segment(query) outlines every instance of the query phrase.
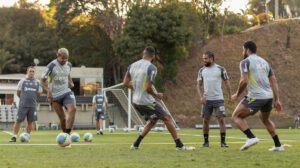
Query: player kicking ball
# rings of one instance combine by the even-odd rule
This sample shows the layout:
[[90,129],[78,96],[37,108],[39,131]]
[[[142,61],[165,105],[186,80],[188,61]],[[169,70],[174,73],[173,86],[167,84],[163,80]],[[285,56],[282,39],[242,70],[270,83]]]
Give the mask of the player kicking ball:
[[[57,53],[57,58],[48,64],[44,73],[43,73],[41,82],[42,86],[47,92],[47,98],[56,112],[58,116],[60,121],[60,125],[63,131],[68,134],[71,132],[75,118],[76,108],[76,102],[75,97],[73,93],[70,88],[74,87],[70,74],[71,68],[72,66],[70,62],[68,62],[69,54],[68,50],[65,48],[60,48]],[[63,107],[67,107],[66,108],[69,114],[67,120],[65,114]],[[49,88],[47,81],[49,76],[50,77]],[[67,146],[67,147],[71,147],[71,144]]]
[[14,131],[13,136],[9,142],[16,142],[17,137],[21,124],[25,119],[26,116],[27,118],[26,133],[30,134],[32,130],[32,125],[33,121],[37,121],[37,116],[36,103],[37,97],[41,96],[42,89],[40,86],[40,82],[34,78],[35,76],[35,69],[31,66],[27,68],[27,78],[20,80],[17,87],[17,93],[18,97],[20,97],[19,105],[16,122],[15,121],[14,127]]
[[282,108],[279,97],[278,85],[275,76],[269,63],[262,58],[256,55],[257,48],[255,42],[249,41],[244,44],[243,49],[244,60],[240,64],[241,77],[238,89],[232,97],[232,101],[236,101],[238,97],[242,94],[247,86],[248,91],[248,95],[240,102],[233,113],[232,119],[236,124],[240,130],[244,132],[248,139],[245,145],[241,147],[242,151],[247,149],[256,144],[259,143],[259,139],[253,134],[249,128],[245,119],[251,115],[253,115],[260,111],[259,116],[269,133],[272,137],[274,141],[275,146],[269,149],[271,151],[285,151],[279,140],[278,136],[276,132],[274,123],[269,118],[272,109],[273,99],[274,101],[274,107],[277,112],[281,112]]
[[144,49],[143,53],[143,57],[140,61],[135,62],[129,66],[125,76],[123,84],[124,86],[133,90],[133,104],[136,109],[141,115],[145,116],[146,121],[149,120],[144,129],[140,135],[131,147],[132,150],[139,149],[139,145],[142,140],[155,125],[160,118],[165,124],[167,128],[171,134],[175,142],[176,146],[176,150],[194,150],[194,147],[184,145],[178,137],[175,127],[172,121],[171,117],[163,108],[160,104],[156,102],[153,96],[159,99],[163,98],[163,93],[157,93],[153,90],[152,86],[155,79],[157,73],[157,69],[151,62],[155,57],[155,49],[150,46]]

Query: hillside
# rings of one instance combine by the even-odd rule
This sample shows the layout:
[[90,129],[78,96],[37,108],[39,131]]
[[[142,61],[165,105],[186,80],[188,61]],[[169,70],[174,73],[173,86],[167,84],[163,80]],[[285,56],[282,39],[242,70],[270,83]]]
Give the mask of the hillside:
[[[202,123],[200,116],[201,110],[201,106],[196,88],[196,82],[198,71],[203,65],[202,60],[202,53],[208,50],[215,52],[216,63],[226,68],[230,78],[232,92],[236,92],[240,76],[239,67],[239,63],[242,59],[242,46],[245,41],[250,40],[255,41],[258,47],[257,54],[267,60],[271,65],[276,75],[279,84],[280,92],[280,99],[283,105],[283,113],[279,114],[273,111],[272,118],[277,126],[286,126],[294,123],[294,114],[300,114],[300,33],[300,21],[291,21],[287,24],[283,23],[268,25],[260,29],[228,36],[224,37],[223,43],[220,39],[213,39],[207,43],[204,47],[193,49],[188,59],[181,63],[178,75],[173,81],[168,81],[166,85],[165,100],[168,107],[171,112],[179,122],[180,127],[192,127],[196,124]],[[262,128],[263,126],[256,115],[247,119],[251,128]],[[227,111],[228,115],[226,122],[234,125],[230,117],[237,104],[231,106],[227,105]],[[289,26],[291,28],[290,35],[290,48],[286,48],[286,44]],[[227,93],[223,88],[225,100],[227,103]],[[216,123],[215,117],[212,117],[212,123]]]

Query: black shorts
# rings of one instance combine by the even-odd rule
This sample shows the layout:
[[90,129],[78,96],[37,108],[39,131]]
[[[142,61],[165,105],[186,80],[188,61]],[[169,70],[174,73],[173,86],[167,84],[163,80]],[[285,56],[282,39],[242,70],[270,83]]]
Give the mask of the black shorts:
[[95,112],[95,116],[96,120],[105,120],[105,113],[103,112]]
[[73,92],[68,92],[64,94],[53,99],[53,101],[62,105],[65,106],[68,104],[76,104],[75,96],[74,96]]
[[147,121],[149,120],[154,123],[155,122],[160,119],[164,117],[167,113],[159,103],[155,102],[154,101],[153,105],[143,105],[133,104],[136,110],[143,116],[145,116],[145,120]]
[[259,111],[264,112],[271,112],[272,108],[273,99],[256,99],[250,98],[246,96],[245,97],[242,101],[241,103],[247,107],[250,111],[251,115],[253,115]]
[[213,109],[215,109],[216,116],[219,117],[226,117],[226,113],[224,100],[207,100],[205,106],[203,103],[202,108],[202,118],[210,118],[213,112]]

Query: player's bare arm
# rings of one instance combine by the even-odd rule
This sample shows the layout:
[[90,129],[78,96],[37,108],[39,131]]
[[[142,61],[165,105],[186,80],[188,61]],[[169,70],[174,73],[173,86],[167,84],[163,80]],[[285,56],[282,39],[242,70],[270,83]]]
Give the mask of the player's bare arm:
[[282,111],[282,108],[281,103],[279,99],[279,91],[277,81],[275,75],[271,75],[273,76],[269,77],[270,84],[274,95],[274,107],[278,113]]
[[225,81],[225,86],[228,93],[228,102],[229,104],[233,104],[232,98],[230,97],[232,97],[231,88],[230,81],[228,80]]
[[127,77],[125,77],[123,81],[123,86],[124,86],[133,90],[134,90],[133,87],[131,80],[131,78]]
[[237,92],[232,96],[232,101],[235,102],[239,96],[243,93],[246,88],[248,84],[248,74],[242,74],[241,77],[238,88]]
[[47,99],[51,104],[53,101],[53,97],[51,91],[48,87],[48,83],[46,79],[42,79],[40,84],[42,87],[47,93]]
[[203,87],[203,82],[202,81],[198,81],[197,88],[198,93],[200,97],[200,101],[202,104],[206,104],[206,97],[205,99],[203,92],[204,94]]
[[146,91],[150,94],[159,99],[162,99],[163,97],[163,93],[158,93],[153,90],[152,85],[153,85],[152,82],[146,82]]
[[74,87],[74,84],[70,75],[69,73],[68,78],[68,86],[70,89]]

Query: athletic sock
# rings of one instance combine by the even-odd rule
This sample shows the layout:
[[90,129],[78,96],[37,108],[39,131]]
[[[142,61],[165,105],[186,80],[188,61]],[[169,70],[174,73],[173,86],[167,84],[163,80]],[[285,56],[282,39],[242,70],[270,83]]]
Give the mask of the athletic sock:
[[176,144],[176,147],[180,147],[179,148],[183,147],[183,144],[179,138],[175,140],[174,140]]
[[70,134],[70,133],[72,129],[66,129],[66,133],[69,134]]
[[208,141],[209,137],[209,134],[204,134],[204,139],[205,143],[206,143],[210,142]]
[[220,133],[221,137],[221,142],[225,142],[226,133]]
[[99,134],[99,130],[98,129],[97,134]]
[[100,129],[100,133],[101,132],[104,130]]
[[281,145],[281,144],[279,140],[278,135],[276,135],[272,137],[275,145],[275,147],[280,147]]
[[134,143],[134,145],[135,147],[139,147],[140,143],[144,137],[140,135]]
[[254,134],[251,132],[249,128],[247,130],[243,131],[244,133],[249,139],[254,138],[255,138]]
[[13,137],[17,138],[17,134],[14,134]]

